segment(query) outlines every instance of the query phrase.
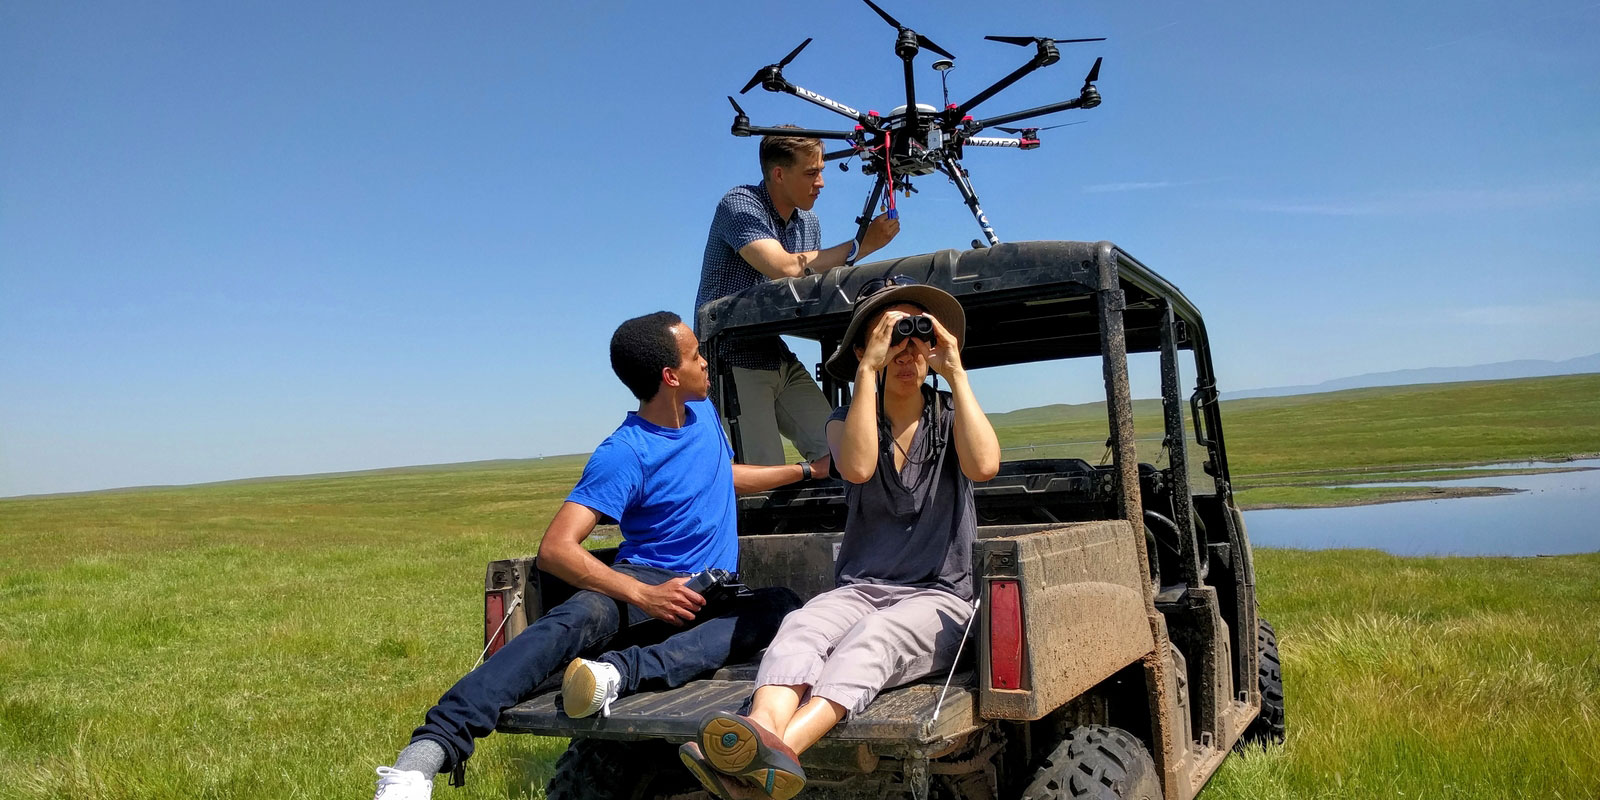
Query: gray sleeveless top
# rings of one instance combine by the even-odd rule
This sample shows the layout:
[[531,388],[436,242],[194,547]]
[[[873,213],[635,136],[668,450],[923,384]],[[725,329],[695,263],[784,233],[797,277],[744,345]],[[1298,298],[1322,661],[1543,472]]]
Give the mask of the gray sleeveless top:
[[[953,401],[950,394],[923,387],[925,401],[936,404],[932,420],[924,413],[902,471],[895,472],[894,445],[885,426],[880,425],[878,465],[873,477],[863,484],[846,483],[847,523],[836,567],[836,584],[890,584],[939,589],[970,600],[973,595],[972,552],[976,526],[972,482],[962,473],[952,439]],[[845,420],[849,405],[835,409],[829,420]]]

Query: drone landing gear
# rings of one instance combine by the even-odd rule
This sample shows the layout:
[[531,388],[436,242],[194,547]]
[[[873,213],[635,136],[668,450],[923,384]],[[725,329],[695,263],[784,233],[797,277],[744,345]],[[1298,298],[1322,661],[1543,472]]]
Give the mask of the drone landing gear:
[[[887,175],[880,173],[877,177],[874,187],[869,194],[861,215],[857,217],[858,229],[854,240],[858,245],[865,240],[866,232],[873,218],[872,213],[883,194],[887,184]],[[852,258],[846,261],[846,266],[853,266],[856,260]]]
[[[979,204],[978,198],[968,179],[965,171],[954,157],[947,155],[943,160],[941,169],[955,184],[962,197],[982,231],[989,246],[998,245],[1000,241]],[[979,244],[974,239],[974,248]]]

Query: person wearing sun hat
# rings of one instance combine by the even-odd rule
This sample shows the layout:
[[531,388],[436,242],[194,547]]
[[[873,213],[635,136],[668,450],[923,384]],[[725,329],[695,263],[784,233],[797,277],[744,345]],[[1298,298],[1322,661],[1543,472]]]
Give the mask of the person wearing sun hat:
[[[862,287],[841,343],[825,366],[837,378],[854,382],[853,402],[834,411],[826,427],[835,472],[846,482],[847,522],[836,564],[836,586],[787,616],[761,662],[749,715],[715,712],[702,719],[699,738],[680,747],[680,758],[710,792],[726,800],[789,800],[806,785],[798,756],[847,715],[860,713],[882,690],[950,669],[973,610],[972,548],[976,525],[972,484],[993,478],[1001,463],[998,441],[971,388],[959,355],[966,325],[961,304],[947,292],[896,276],[869,281]],[[921,316],[931,323],[933,341],[896,335],[897,322]],[[924,382],[930,369],[949,383],[949,392],[938,391]]]

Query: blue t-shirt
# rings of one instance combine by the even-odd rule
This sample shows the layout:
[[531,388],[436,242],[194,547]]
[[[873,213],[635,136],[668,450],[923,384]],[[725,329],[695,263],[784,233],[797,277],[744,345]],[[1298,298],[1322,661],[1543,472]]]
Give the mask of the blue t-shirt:
[[587,463],[581,479],[567,499],[617,519],[623,536],[617,560],[693,574],[710,566],[736,572],[738,563],[736,505],[731,466],[733,451],[726,438],[716,410],[709,399],[686,403],[686,421],[682,428],[659,427],[630,411],[623,424],[598,446]]

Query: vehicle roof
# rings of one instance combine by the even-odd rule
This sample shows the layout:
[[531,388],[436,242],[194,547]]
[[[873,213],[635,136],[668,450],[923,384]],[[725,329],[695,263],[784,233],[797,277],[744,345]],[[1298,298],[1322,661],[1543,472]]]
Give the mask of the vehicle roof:
[[818,340],[831,349],[847,325],[857,290],[870,279],[899,274],[945,290],[960,300],[967,316],[967,334],[962,361],[972,368],[1101,354],[1097,296],[1104,275],[1110,275],[1125,297],[1124,325],[1128,352],[1159,351],[1163,304],[1170,304],[1178,318],[1186,322],[1180,347],[1204,346],[1204,326],[1197,309],[1175,286],[1109,242],[1036,241],[1009,243],[964,252],[951,249],[830,270],[822,274],[767,282],[702,306],[697,315],[697,326],[702,342],[718,336],[788,335]]

